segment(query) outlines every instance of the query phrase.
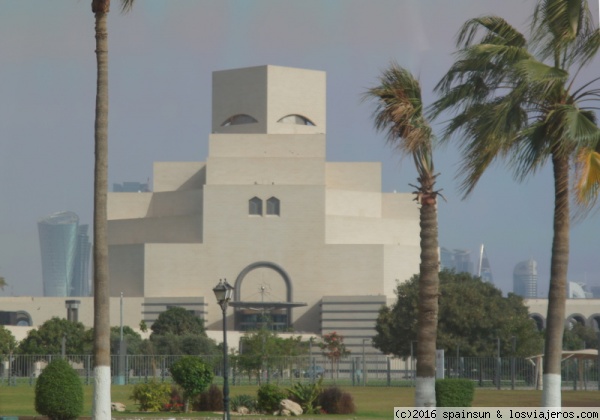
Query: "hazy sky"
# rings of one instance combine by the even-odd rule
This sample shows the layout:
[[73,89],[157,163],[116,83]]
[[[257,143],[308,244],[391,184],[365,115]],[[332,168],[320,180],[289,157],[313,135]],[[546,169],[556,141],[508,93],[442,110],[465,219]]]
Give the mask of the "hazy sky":
[[[211,120],[211,72],[218,70],[269,64],[327,71],[328,161],[383,161],[383,190],[410,191],[409,183],[416,183],[411,159],[402,160],[387,147],[381,134],[374,132],[371,118],[372,106],[360,101],[361,94],[372,85],[391,59],[420,76],[426,103],[433,101],[432,89],[451,64],[455,36],[462,22],[482,14],[498,14],[523,30],[536,2],[529,0],[371,0],[267,0],[261,1],[139,0],[128,15],[121,15],[115,0],[109,18],[110,67],[109,183],[151,180],[153,161],[205,161]],[[68,210],[78,213],[81,223],[92,222],[93,142],[95,87],[94,21],[89,0],[1,0],[0,13],[0,273],[10,285],[0,295],[42,295],[42,282],[37,220],[54,212]],[[512,271],[516,263],[532,257],[538,261],[539,289],[545,295],[548,285],[552,233],[553,191],[550,166],[518,185],[501,164],[489,171],[469,198],[462,202],[455,178],[459,158],[452,145],[436,151],[435,160],[440,175],[438,183],[448,201],[439,203],[440,246],[470,249],[475,263],[480,245],[485,245],[497,286],[512,292]],[[600,285],[600,216],[596,214],[572,227],[569,280]],[[600,75],[600,59],[596,59],[581,76],[581,81]],[[595,0],[590,5],[597,18],[599,5]],[[444,123],[436,124],[438,133]]]

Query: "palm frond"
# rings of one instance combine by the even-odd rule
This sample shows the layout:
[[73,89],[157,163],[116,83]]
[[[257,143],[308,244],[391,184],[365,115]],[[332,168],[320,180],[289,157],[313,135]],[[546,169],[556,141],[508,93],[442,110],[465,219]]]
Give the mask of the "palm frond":
[[557,57],[562,57],[560,65],[564,67],[568,67],[577,62],[587,63],[593,56],[593,39],[597,30],[587,0],[545,0],[538,3],[535,10],[531,26],[532,37],[531,42],[542,60],[552,58],[556,64]]
[[600,30],[597,28],[590,33],[578,37],[574,44],[566,50],[565,66],[572,66],[576,64],[581,68],[589,64],[591,60],[593,60],[600,48]]
[[562,84],[568,79],[569,73],[562,69],[551,66],[532,58],[529,58],[518,61],[515,65],[515,67],[520,74],[528,81],[538,83],[542,82],[555,81]]
[[[494,43],[522,48],[526,45],[526,40],[524,36],[501,17],[495,16],[484,16],[468,20],[461,28],[458,34],[456,43],[457,47],[462,48],[472,46],[479,31],[485,32],[484,38]],[[478,43],[482,43],[481,39]]]
[[572,105],[563,105],[557,108],[557,112],[563,113],[564,128],[562,128],[569,141],[579,146],[590,147],[600,142],[600,129],[595,123],[595,114],[588,110],[584,110]]
[[571,96],[576,100],[583,97],[591,95],[597,95],[600,90],[600,89],[595,89],[587,91],[583,91],[585,89],[598,81],[600,81],[600,77],[597,77],[589,81],[572,93]]
[[518,132],[515,142],[517,146],[509,161],[509,165],[513,170],[513,175],[518,182],[523,182],[528,176],[533,174],[543,166],[547,161],[551,153],[550,145],[548,141],[549,137],[548,126],[543,119],[540,119],[528,125]]
[[376,105],[373,115],[375,127],[378,131],[386,132],[387,141],[403,153],[410,154],[423,150],[424,146],[433,140],[433,132],[424,115],[421,94],[420,84],[409,71],[401,67],[397,63],[392,63],[389,68],[384,71],[379,79],[379,85],[368,90],[363,96],[363,100],[375,100]]
[[575,162],[575,200],[579,207],[585,211],[593,207],[597,200],[600,187],[600,150],[591,148],[582,148],[577,155]]
[[121,0],[121,11],[122,13],[126,13],[132,10],[135,0]]

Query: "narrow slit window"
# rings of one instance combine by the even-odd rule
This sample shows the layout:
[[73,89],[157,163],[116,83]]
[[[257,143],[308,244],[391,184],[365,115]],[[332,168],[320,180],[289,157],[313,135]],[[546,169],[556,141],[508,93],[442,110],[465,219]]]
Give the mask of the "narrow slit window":
[[253,198],[249,200],[249,215],[255,215],[262,216],[262,201],[261,199],[257,197],[253,197]]
[[267,215],[275,215],[279,216],[280,214],[280,200],[274,197],[272,197],[267,200]]

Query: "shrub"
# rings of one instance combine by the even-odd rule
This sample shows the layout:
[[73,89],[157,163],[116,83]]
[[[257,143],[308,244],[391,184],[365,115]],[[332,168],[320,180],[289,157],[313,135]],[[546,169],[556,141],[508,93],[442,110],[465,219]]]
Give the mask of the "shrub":
[[37,380],[35,388],[35,408],[38,413],[47,416],[52,420],[64,420],[77,419],[83,411],[83,387],[79,377],[76,372],[65,359],[54,359],[43,371]]
[[174,381],[183,389],[185,402],[185,411],[188,411],[190,399],[196,395],[201,393],[206,389],[213,379],[213,375],[212,371],[200,358],[192,356],[184,356],[171,365],[170,371]]
[[[208,390],[203,392],[200,394],[199,403],[197,409],[199,411],[223,411],[224,407],[223,398],[223,393],[220,388],[216,384],[212,384]],[[193,408],[196,409],[196,407]]]
[[328,414],[350,414],[355,413],[356,409],[353,398],[349,393],[340,391],[342,390],[336,386],[330,386],[322,391],[319,397],[319,404],[322,410]]
[[279,410],[279,405],[281,400],[286,398],[287,396],[284,390],[275,385],[271,384],[264,384],[259,387],[257,394],[257,409],[262,412],[269,414],[271,414]]
[[235,411],[239,411],[239,407],[245,407],[252,413],[257,411],[257,403],[256,398],[250,395],[246,394],[241,394],[233,397],[230,401],[231,410]]
[[165,383],[160,383],[153,380],[144,384],[136,384],[133,389],[132,394],[130,398],[137,404],[138,404],[141,411],[148,411],[155,412],[164,409],[167,404],[169,404],[172,390],[170,385]]
[[356,407],[353,398],[351,394],[347,392],[342,392],[341,398],[338,404],[338,414],[351,414],[356,412]]
[[301,383],[295,383],[292,387],[287,390],[290,398],[294,401],[298,403],[306,414],[317,414],[319,410],[318,400],[322,390],[322,384],[323,378],[321,377],[318,382],[305,384]]
[[466,379],[443,379],[441,380],[437,380],[435,385],[436,397],[436,405],[439,407],[471,407],[474,396],[475,387],[473,381]]
[[171,385],[170,399],[168,403],[165,405],[161,411],[172,411],[177,412],[183,410],[184,406],[182,393],[180,389],[177,385]]

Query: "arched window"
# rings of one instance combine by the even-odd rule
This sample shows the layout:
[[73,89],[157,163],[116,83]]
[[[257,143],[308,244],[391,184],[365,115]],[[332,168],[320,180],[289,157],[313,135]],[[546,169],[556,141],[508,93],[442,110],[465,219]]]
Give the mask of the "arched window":
[[279,123],[292,124],[300,125],[315,126],[315,125],[312,121],[305,117],[297,114],[291,114],[286,116],[285,116],[278,120]]
[[595,314],[589,317],[589,324],[596,332],[600,332],[600,314]]
[[567,326],[570,330],[578,324],[582,326],[586,326],[586,321],[584,316],[580,314],[571,314],[567,319]]
[[255,215],[262,216],[262,201],[261,199],[257,197],[253,197],[253,198],[249,200],[249,215]]
[[267,200],[267,207],[266,214],[269,215],[280,215],[280,200],[274,197],[272,197]]
[[221,124],[222,127],[225,127],[233,125],[238,125],[256,123],[258,122],[255,118],[249,115],[245,114],[238,114],[230,117]]
[[18,311],[16,312],[15,313],[15,324],[13,325],[22,326],[33,326],[32,319],[29,313],[25,311]]

